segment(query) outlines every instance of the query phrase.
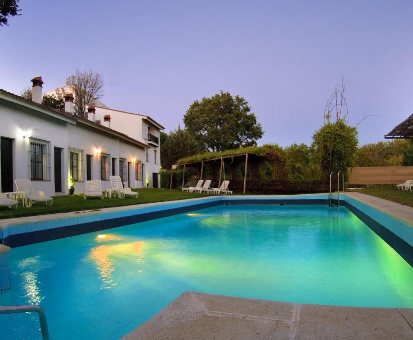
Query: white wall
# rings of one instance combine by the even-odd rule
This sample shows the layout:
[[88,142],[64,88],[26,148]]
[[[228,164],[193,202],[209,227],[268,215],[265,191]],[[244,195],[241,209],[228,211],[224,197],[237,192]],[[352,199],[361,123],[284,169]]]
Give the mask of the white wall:
[[[65,153],[67,153],[67,148],[68,132],[67,127],[68,123],[53,117],[40,113],[0,99],[0,115],[1,119],[0,130],[0,136],[13,139],[13,165],[14,179],[25,179],[30,178],[29,167],[29,158],[30,138],[23,138],[22,130],[26,130],[30,132],[31,137],[48,142],[50,142],[50,156],[48,157],[50,172],[48,181],[32,181],[35,190],[42,190],[48,195],[54,195],[54,147],[58,147],[63,149],[63,160],[65,160]],[[63,177],[63,188],[67,187],[67,179]],[[67,164],[63,164],[61,168],[67,168]]]
[[[111,123],[110,127],[113,129],[123,133],[141,142],[147,144],[148,142],[147,137],[149,125],[151,128],[151,134],[159,138],[159,145],[157,146],[149,145],[148,154],[148,161],[147,163],[145,153],[142,158],[138,158],[144,163],[143,181],[143,185],[146,186],[146,180],[149,179],[149,187],[153,187],[153,173],[160,173],[160,130],[155,125],[149,124],[144,120],[145,116],[119,111],[97,107],[95,115],[96,120],[100,120],[102,125],[109,126],[104,121],[104,115],[111,115]],[[154,154],[154,150],[157,150],[157,159],[155,164]],[[160,185],[160,178],[158,178],[158,185]],[[91,119],[90,115],[89,119]]]
[[[110,155],[110,161],[116,157],[116,175],[119,175],[119,159],[124,158],[127,162],[131,162],[130,187],[135,188],[142,187],[142,181],[135,180],[135,164],[132,159],[145,160],[145,149],[108,133],[87,126],[74,120],[68,120],[63,116],[58,118],[50,116],[36,108],[28,108],[0,98],[0,137],[5,137],[13,140],[13,163],[14,179],[30,179],[29,160],[30,138],[23,138],[22,130],[28,130],[32,137],[49,143],[48,166],[50,170],[49,180],[32,181],[34,189],[44,191],[46,195],[55,195],[54,166],[54,147],[62,148],[62,189],[64,193],[68,194],[69,160],[69,149],[82,150],[83,169],[82,180],[75,183],[75,193],[83,193],[86,179],[86,154],[93,155],[92,162],[92,179],[100,179],[100,159],[101,155],[95,152],[96,148],[102,153]],[[102,189],[110,188],[110,181],[102,181]],[[111,168],[109,176],[113,173]]]

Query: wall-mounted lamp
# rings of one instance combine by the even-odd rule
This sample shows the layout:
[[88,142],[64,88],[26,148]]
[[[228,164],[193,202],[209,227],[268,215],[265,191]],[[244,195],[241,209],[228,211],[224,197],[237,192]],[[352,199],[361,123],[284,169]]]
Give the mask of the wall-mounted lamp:
[[22,130],[21,133],[23,138],[29,138],[31,135],[31,131],[26,129],[27,130]]
[[95,148],[95,154],[99,155],[101,153],[101,149],[99,148]]
[[132,161],[134,164],[137,160],[137,158],[133,157],[132,156]]

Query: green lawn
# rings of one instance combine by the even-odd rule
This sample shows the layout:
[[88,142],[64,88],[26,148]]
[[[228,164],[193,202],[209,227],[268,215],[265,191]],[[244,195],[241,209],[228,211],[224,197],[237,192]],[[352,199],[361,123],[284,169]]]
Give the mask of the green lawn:
[[371,188],[367,188],[358,190],[358,192],[369,195],[381,198],[408,206],[413,207],[413,191],[405,191],[399,190],[395,187],[388,187],[384,188],[375,187]]
[[19,208],[17,209],[0,206],[0,219],[39,215],[86,210],[98,210],[103,208],[141,204],[194,198],[199,197],[205,197],[205,194],[183,192],[175,189],[156,189],[146,188],[144,189],[133,190],[139,193],[139,199],[127,197],[123,199],[113,198],[109,199],[89,198],[84,200],[83,195],[65,196],[60,196],[54,197],[52,206],[46,206],[45,203],[39,202],[35,203],[31,208],[22,207],[21,202],[19,202]]

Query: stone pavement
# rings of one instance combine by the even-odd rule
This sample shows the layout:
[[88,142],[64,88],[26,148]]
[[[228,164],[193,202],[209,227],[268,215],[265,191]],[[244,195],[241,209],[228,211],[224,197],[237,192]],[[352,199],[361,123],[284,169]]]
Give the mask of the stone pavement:
[[296,304],[272,301],[247,299],[192,292],[185,292],[159,313],[120,340],[196,340],[236,340],[271,340],[280,339],[297,340],[306,339],[310,340],[353,339],[385,339],[404,340],[413,339],[413,309],[340,307],[335,306]]

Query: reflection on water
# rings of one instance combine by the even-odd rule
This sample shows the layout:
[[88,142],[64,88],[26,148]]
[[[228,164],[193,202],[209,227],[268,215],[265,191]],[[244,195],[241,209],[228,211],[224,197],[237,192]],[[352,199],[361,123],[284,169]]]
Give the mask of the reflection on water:
[[[97,268],[100,272],[100,278],[103,283],[101,287],[103,289],[110,289],[118,284],[114,279],[115,266],[116,258],[123,260],[137,256],[136,263],[142,265],[145,261],[145,254],[149,252],[143,250],[146,242],[138,241],[137,242],[120,244],[111,244],[101,245],[92,249],[90,255],[91,258],[96,262]],[[120,240],[113,235],[105,235],[105,237],[100,237],[98,241],[109,240]],[[137,271],[138,273],[142,273],[143,269],[140,266]]]
[[112,252],[108,245],[101,245],[91,250],[91,256],[96,262],[98,269],[101,273],[100,277],[103,283],[101,287],[103,289],[110,289],[112,285],[116,285],[116,283],[112,283],[112,273],[114,272],[115,268],[112,261],[110,260],[109,255]]

